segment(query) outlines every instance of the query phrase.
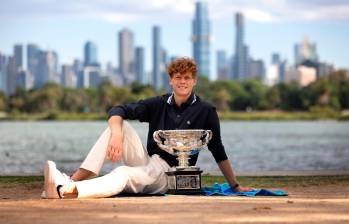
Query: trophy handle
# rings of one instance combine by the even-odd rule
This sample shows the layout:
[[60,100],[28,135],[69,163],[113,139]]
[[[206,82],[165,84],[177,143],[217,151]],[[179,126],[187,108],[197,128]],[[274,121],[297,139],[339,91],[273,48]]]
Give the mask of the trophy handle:
[[171,147],[164,145],[162,139],[161,140],[161,135],[163,135],[163,131],[162,130],[158,130],[153,133],[153,138],[160,148],[171,154],[173,153],[173,149]]
[[208,143],[212,138],[212,131],[210,130],[204,130],[205,135],[203,139],[202,138],[202,143],[203,145],[207,145]]

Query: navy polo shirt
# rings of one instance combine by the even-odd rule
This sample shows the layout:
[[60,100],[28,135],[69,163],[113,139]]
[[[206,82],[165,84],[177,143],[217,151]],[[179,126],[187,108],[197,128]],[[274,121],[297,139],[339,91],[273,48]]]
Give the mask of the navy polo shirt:
[[[147,142],[147,150],[149,155],[157,154],[169,164],[169,166],[178,166],[178,162],[174,156],[160,149],[153,138],[153,133],[158,130],[191,129],[200,129],[211,130],[213,135],[208,145],[208,147],[217,163],[227,159],[224,147],[221,140],[219,119],[215,107],[201,99],[193,93],[192,93],[186,102],[182,103],[180,107],[176,106],[173,94],[168,94],[141,100],[135,103],[116,106],[111,109],[108,114],[108,119],[112,116],[120,116],[126,120],[137,120],[149,123],[149,128]],[[197,163],[198,154],[190,156],[189,164],[193,166]]]

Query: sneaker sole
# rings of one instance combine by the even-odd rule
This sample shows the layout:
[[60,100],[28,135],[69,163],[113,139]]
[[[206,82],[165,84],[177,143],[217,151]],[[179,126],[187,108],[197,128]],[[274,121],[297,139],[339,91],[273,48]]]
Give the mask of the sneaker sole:
[[56,167],[53,161],[47,161],[45,164],[44,174],[45,176],[45,188],[46,198],[51,199],[58,199],[60,198],[58,194],[57,189],[55,178],[56,172]]

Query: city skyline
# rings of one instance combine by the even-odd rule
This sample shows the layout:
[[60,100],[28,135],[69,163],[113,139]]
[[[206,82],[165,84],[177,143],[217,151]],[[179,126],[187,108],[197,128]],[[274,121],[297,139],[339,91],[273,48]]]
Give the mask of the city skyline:
[[[77,3],[69,3],[74,11],[79,11],[74,18],[64,8],[57,6],[56,13],[49,9],[44,10],[47,5],[34,3],[37,7],[34,11],[31,5],[26,12],[18,13],[23,6],[19,5],[16,9],[10,1],[1,1],[0,28],[0,50],[3,54],[13,55],[13,45],[34,43],[45,49],[50,49],[57,52],[60,64],[71,64],[76,57],[83,61],[83,45],[90,40],[98,46],[98,60],[104,68],[107,62],[111,62],[115,66],[119,66],[118,62],[116,36],[125,27],[131,30],[135,36],[135,45],[144,47],[145,55],[145,68],[146,72],[152,71],[152,27],[157,24],[162,30],[162,44],[170,56],[187,56],[192,57],[191,28],[191,22],[194,17],[195,1],[189,1],[169,1],[150,1],[142,12],[134,0],[127,3],[109,2],[112,6],[107,14],[103,9],[106,3],[101,3],[97,11],[105,16],[99,19],[92,15],[87,13],[96,2],[80,3],[81,9],[77,10]],[[341,1],[306,3],[301,2],[273,5],[272,1],[265,1],[264,12],[262,9],[253,11],[250,3],[242,4],[241,1],[235,1],[242,6],[226,1],[206,1],[208,4],[209,14],[212,21],[212,39],[210,59],[211,80],[216,78],[216,51],[222,49],[226,51],[227,55],[232,55],[235,50],[233,46],[235,38],[234,14],[240,10],[246,18],[245,22],[244,41],[254,58],[264,60],[266,64],[270,64],[271,53],[278,53],[290,63],[294,64],[293,55],[294,45],[302,40],[304,36],[308,36],[311,41],[317,44],[320,60],[326,62],[334,64],[337,68],[349,68],[347,59],[349,53],[344,50],[348,45],[345,39],[349,36],[348,14],[349,3]],[[275,9],[283,9],[284,14],[276,14],[269,10],[272,5]],[[116,5],[121,7],[128,15],[122,14]],[[67,17],[63,18],[58,13],[61,9]],[[169,16],[159,19],[165,10]],[[298,13],[292,16],[290,12],[296,9]],[[218,13],[216,12],[219,7],[226,9]],[[337,14],[329,13],[336,9]],[[285,11],[286,5],[291,7]],[[313,14],[308,11],[312,8]],[[42,12],[37,15],[33,12]],[[85,17],[80,15],[86,12]],[[144,20],[140,22],[140,16]],[[44,18],[47,21],[39,21]],[[325,8],[331,10],[326,12]],[[120,16],[118,21],[116,15]],[[308,12],[303,15],[301,12]],[[50,27],[55,23],[54,28]]]

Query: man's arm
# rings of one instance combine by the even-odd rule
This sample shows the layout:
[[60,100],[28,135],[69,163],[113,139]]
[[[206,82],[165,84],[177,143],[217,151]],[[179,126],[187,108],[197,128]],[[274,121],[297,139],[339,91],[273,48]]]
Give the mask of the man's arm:
[[113,116],[109,118],[108,123],[111,133],[108,144],[107,149],[107,157],[114,163],[121,159],[122,155],[123,145],[123,140],[122,142],[123,137],[122,128],[123,122],[123,118],[120,116]]
[[218,165],[226,180],[228,182],[232,189],[239,192],[248,191],[252,190],[252,188],[248,187],[243,187],[239,185],[233,170],[229,160],[227,158],[226,160],[220,161],[218,164]]
[[111,133],[108,145],[107,152],[107,156],[112,162],[116,162],[122,158],[123,142],[122,143],[123,138],[122,127],[124,118],[126,120],[128,119],[133,120],[137,119],[142,122],[149,122],[149,119],[151,112],[152,105],[157,103],[159,99],[154,97],[149,99],[141,100],[135,103],[120,105],[113,107],[108,113],[108,122]]

